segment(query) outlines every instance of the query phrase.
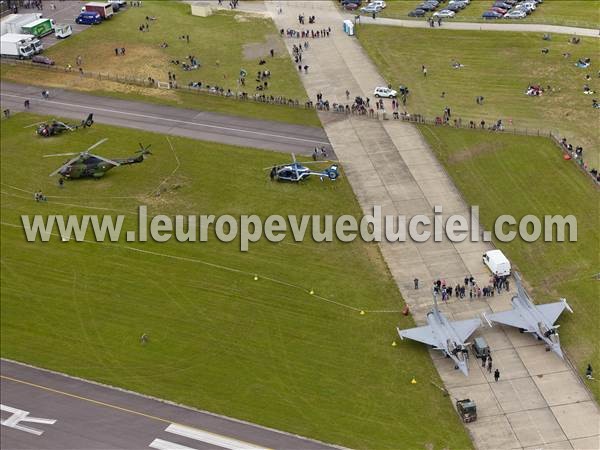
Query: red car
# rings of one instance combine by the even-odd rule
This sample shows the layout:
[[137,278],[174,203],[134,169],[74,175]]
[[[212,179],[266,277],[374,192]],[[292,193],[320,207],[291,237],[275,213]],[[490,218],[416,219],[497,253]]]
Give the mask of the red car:
[[494,11],[503,15],[507,13],[508,10],[498,7],[493,7],[489,9],[492,11]]
[[53,60],[45,56],[41,55],[37,55],[32,57],[31,61],[34,63],[42,64],[47,65],[54,65],[55,63]]
[[356,3],[349,3],[345,5],[344,4],[344,9],[349,10],[347,11],[352,11],[357,10],[360,5]]

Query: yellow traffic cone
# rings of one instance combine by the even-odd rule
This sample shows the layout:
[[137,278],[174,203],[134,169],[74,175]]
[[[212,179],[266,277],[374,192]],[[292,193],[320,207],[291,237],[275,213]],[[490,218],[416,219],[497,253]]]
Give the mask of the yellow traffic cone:
[[392,344],[393,347],[397,346],[397,345],[396,341],[393,341]]
[[417,382],[415,378],[413,377],[411,381],[411,384],[417,384]]
[[254,281],[258,281],[259,278],[258,275],[254,275]]
[[363,310],[361,310],[360,313],[360,315],[365,315],[365,311]]
[[313,289],[312,288],[309,292],[310,295],[314,295],[314,293],[315,293]]

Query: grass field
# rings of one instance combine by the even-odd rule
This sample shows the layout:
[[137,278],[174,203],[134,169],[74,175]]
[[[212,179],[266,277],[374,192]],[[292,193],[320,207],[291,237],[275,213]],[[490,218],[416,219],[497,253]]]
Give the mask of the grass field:
[[[141,8],[130,8],[101,25],[92,27],[59,43],[45,51],[45,55],[53,59],[58,67],[74,66],[73,73],[2,65],[2,79],[96,92],[103,91],[128,98],[140,97],[148,101],[179,104],[211,111],[320,126],[315,111],[265,105],[235,102],[229,99],[207,95],[191,95],[185,92],[145,88],[92,78],[82,78],[77,74],[76,57],[82,54],[84,71],[145,80],[150,77],[167,83],[169,71],[175,73],[179,86],[185,86],[191,81],[201,81],[203,85],[220,86],[235,92],[243,90],[254,94],[256,71],[268,69],[272,74],[266,94],[305,101],[307,97],[297,72],[272,21],[261,17],[223,11],[207,18],[191,16],[189,5],[178,2],[149,1]],[[189,54],[195,56],[201,63],[199,70],[187,71],[169,61],[175,60],[186,61]],[[246,88],[238,88],[237,80],[242,67],[248,72]],[[157,18],[150,22],[150,32],[140,32],[139,27],[148,15]],[[114,48],[126,48],[125,56],[115,56]],[[177,37],[185,34],[190,36],[190,43]],[[259,58],[264,58],[268,64],[258,65]],[[272,47],[275,51],[275,57],[271,59],[269,52]],[[166,49],[159,46],[164,42],[169,43]]]
[[[597,28],[600,23],[600,0],[545,0],[536,10],[525,19],[517,20],[507,20],[491,21],[491,23],[533,23],[570,26],[588,28]],[[494,0],[472,0],[469,6],[459,12],[454,19],[447,20],[470,22],[483,22],[481,15],[493,5]],[[393,0],[387,2],[387,7],[380,16],[403,19],[413,19],[406,15],[422,2],[415,0]]]
[[[264,168],[287,159],[285,155],[98,125],[69,135],[48,139],[34,138],[32,128],[23,128],[41,118],[20,113],[1,123],[1,208],[1,355],[299,434],[355,448],[391,449],[404,448],[470,448],[471,444],[449,401],[430,381],[441,383],[429,357],[419,344],[393,347],[396,325],[409,326],[412,320],[396,312],[378,314],[375,310],[398,311],[404,303],[375,245],[284,241],[275,245],[264,240],[251,246],[249,253],[241,253],[237,243],[218,243],[211,231],[207,243],[64,243],[54,236],[49,243],[26,243],[20,224],[20,214],[126,214],[125,229],[133,229],[138,204],[148,204],[150,214],[316,214],[360,214],[350,187],[342,176],[335,184],[313,180],[301,185],[271,183]],[[111,139],[94,151],[106,158],[131,155],[139,142],[152,145],[153,154],[142,164],[113,169],[104,179],[70,181],[62,189],[48,176],[63,160],[41,155],[83,149],[107,135]],[[48,203],[35,203],[31,194],[39,188],[49,197]],[[142,332],[150,335],[149,345],[139,345]]]
[[[470,119],[478,123],[483,118],[489,124],[501,118],[507,128],[557,130],[573,144],[584,146],[584,159],[593,167],[599,167],[600,149],[600,136],[598,132],[598,121],[600,110],[592,108],[592,96],[583,94],[583,86],[586,82],[597,93],[600,89],[600,79],[597,74],[599,68],[600,48],[596,39],[584,38],[579,45],[570,45],[566,36],[555,35],[551,42],[543,41],[538,33],[480,32],[449,30],[408,29],[370,25],[362,26],[358,34],[361,42],[386,79],[394,86],[407,85],[411,91],[407,106],[407,111],[423,114],[431,118],[441,116],[445,107],[451,108],[453,118],[461,117],[465,126]],[[529,84],[550,85],[555,91],[538,97],[526,96],[525,92]],[[591,57],[592,63],[588,69],[577,68],[574,63],[580,58]],[[458,69],[452,68],[452,61],[459,61],[465,67]],[[476,105],[476,96],[484,96],[484,105]],[[428,68],[427,78],[422,75],[421,65]],[[550,49],[546,56],[541,53],[542,46]],[[566,51],[572,54],[568,59],[562,56]],[[585,74],[591,75],[591,80],[586,81]]]
[[[550,140],[542,138],[492,134],[485,131],[458,130],[444,127],[420,126],[422,133],[469,203],[480,206],[482,224],[489,230],[493,229],[493,222],[499,215],[508,214],[518,219],[530,213],[539,217],[557,214],[565,215],[572,214],[577,218],[578,238],[577,243],[529,243],[519,240],[508,243],[496,242],[530,284],[535,301],[546,302],[565,296],[574,310],[574,314],[565,314],[559,319],[561,340],[571,358],[575,361],[582,377],[589,362],[595,367],[600,367],[600,351],[598,345],[600,337],[598,300],[600,296],[600,283],[597,278],[600,268],[600,208],[597,189],[588,178],[580,175],[574,163],[563,161],[561,154]],[[585,381],[599,399],[600,387],[598,381]]]

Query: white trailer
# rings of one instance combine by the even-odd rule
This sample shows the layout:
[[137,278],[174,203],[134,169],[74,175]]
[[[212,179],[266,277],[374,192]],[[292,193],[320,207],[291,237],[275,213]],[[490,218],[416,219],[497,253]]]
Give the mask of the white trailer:
[[11,14],[7,16],[0,21],[0,34],[3,35],[9,33],[17,34],[21,33],[21,28],[26,25],[42,18],[42,14],[38,13],[32,13],[28,14]]
[[9,57],[21,59],[27,58],[31,58],[35,51],[33,47],[28,39],[23,38],[24,35],[10,33],[6,33],[0,37],[0,52],[2,57]]

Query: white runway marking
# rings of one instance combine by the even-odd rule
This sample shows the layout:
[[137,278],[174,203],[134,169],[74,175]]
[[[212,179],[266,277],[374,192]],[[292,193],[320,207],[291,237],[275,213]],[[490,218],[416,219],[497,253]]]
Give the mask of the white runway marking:
[[2,411],[11,413],[11,416],[6,419],[0,421],[1,425],[39,436],[43,434],[44,431],[23,425],[18,424],[22,422],[46,424],[52,425],[57,421],[53,419],[49,419],[33,417],[29,417],[29,412],[1,404],[0,405],[0,410]]
[[231,450],[267,450],[266,448],[235,439],[193,428],[177,424],[172,424],[167,427],[165,431],[185,437],[206,443]]
[[160,439],[155,439],[148,447],[158,450],[196,450],[196,449],[182,445],[167,441]]
[[[52,104],[94,111],[99,111],[108,113],[125,115],[144,118],[153,119],[160,121],[178,123],[222,130],[249,134],[253,134],[262,136],[278,138],[286,140],[290,140],[320,144],[325,145],[329,145],[329,142],[320,141],[311,139],[299,138],[263,132],[239,129],[235,128],[191,122],[182,120],[172,119],[156,116],[121,111],[85,105],[80,105],[50,100],[44,100],[43,103]],[[23,99],[27,99],[28,97],[18,95],[2,93],[1,96]]]

